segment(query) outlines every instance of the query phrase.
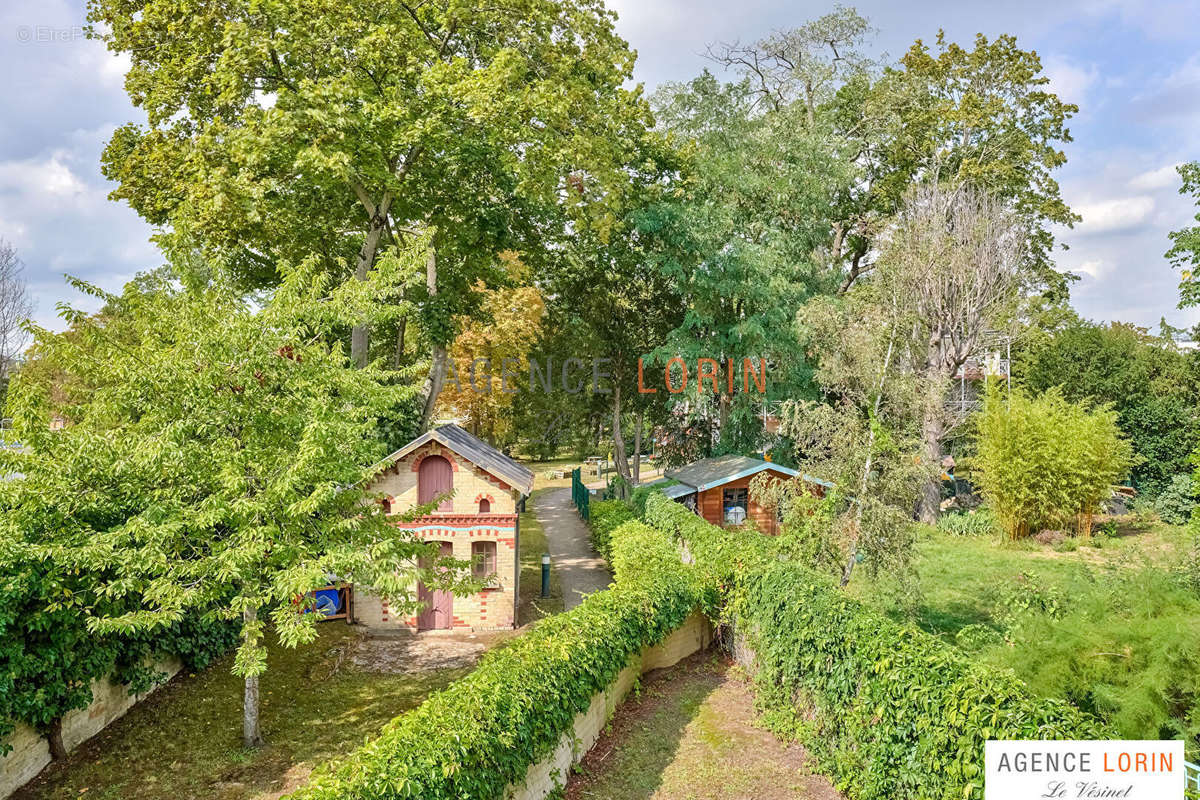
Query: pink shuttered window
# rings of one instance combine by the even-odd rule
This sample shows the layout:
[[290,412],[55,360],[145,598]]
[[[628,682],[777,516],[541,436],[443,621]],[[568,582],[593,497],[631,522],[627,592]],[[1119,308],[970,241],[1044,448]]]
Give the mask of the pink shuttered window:
[[[424,458],[420,463],[418,470],[418,503],[423,505],[432,501],[439,495],[452,489],[453,477],[453,472],[449,461],[442,456],[431,455]],[[446,512],[453,511],[452,502],[448,497],[438,506],[437,510]]]

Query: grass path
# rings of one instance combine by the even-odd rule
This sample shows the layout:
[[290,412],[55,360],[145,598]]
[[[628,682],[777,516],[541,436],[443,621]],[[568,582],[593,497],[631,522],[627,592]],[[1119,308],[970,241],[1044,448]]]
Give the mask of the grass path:
[[608,728],[584,759],[566,786],[566,800],[823,800],[841,800],[841,796],[823,776],[809,774],[803,747],[785,744],[755,725],[751,688],[723,656],[711,652],[696,654],[675,667],[646,676],[637,695],[632,695],[617,710]]

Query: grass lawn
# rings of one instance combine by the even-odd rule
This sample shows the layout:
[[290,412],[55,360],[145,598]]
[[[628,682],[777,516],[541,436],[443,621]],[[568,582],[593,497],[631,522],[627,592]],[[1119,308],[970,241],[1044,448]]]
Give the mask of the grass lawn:
[[742,676],[721,656],[711,652],[697,654],[672,668],[652,673],[615,713],[610,725],[571,776],[565,792],[567,800],[743,800],[834,800],[841,797],[825,778],[809,774],[801,746],[784,744],[754,724],[752,689]]
[[520,564],[518,610],[518,625],[524,625],[548,615],[561,612],[564,608],[562,586],[558,575],[552,564],[550,579],[550,598],[541,598],[541,554],[548,552],[545,532],[533,511],[539,496],[545,493],[547,487],[534,490],[526,502],[526,511],[520,515],[519,523],[520,527]]
[[353,750],[395,716],[418,705],[430,692],[440,689],[467,672],[465,668],[410,674],[371,673],[359,670],[342,658],[360,632],[338,621],[322,624],[318,641],[295,650],[270,647],[268,670],[261,680],[263,730],[267,745],[251,752],[241,747],[242,681],[230,673],[231,654],[197,675],[180,675],[77,750],[62,764],[54,764],[13,797],[54,799],[80,797],[120,800],[222,800],[275,798],[303,783],[313,766]]
[[[1144,569],[1174,569],[1193,540],[1186,528],[1158,524],[1143,527],[1123,526],[1116,537],[1094,536],[1094,546],[1079,545],[1073,538],[1056,549],[1030,540],[1016,543],[1001,542],[997,537],[956,536],[925,527],[917,546],[916,564],[920,597],[916,621],[921,628],[951,640],[962,627],[974,624],[1001,626],[1007,592],[1030,578],[1033,585],[1073,598],[1103,590],[1104,579],[1125,576]],[[874,584],[862,573],[851,582],[850,590],[864,600],[877,603],[896,616],[903,614],[891,600],[898,595],[886,580]]]
[[1121,529],[1116,537],[1097,537],[1094,547],[1071,540],[1055,548],[1035,542],[1003,543],[993,537],[954,536],[927,528],[918,546],[919,595],[913,619],[897,600],[901,593],[885,579],[873,584],[862,574],[851,583],[851,592],[900,619],[909,619],[989,667],[1012,670],[1038,695],[1065,699],[1108,722],[1123,739],[1184,738],[1190,761],[1200,757],[1200,580],[1198,565],[1188,566],[1193,537],[1186,529],[1159,524]]

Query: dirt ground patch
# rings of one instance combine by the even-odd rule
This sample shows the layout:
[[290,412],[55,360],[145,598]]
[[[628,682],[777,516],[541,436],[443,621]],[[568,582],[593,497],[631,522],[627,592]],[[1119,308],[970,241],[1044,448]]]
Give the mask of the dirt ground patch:
[[698,654],[670,669],[655,672],[644,678],[640,690],[619,707],[605,733],[582,761],[566,787],[567,800],[820,800],[842,800],[826,777],[810,773],[807,752],[800,746],[779,741],[771,733],[756,726],[751,687],[723,656],[711,652]]
[[474,666],[486,650],[513,634],[509,632],[455,633],[444,634],[432,633],[417,634],[403,633],[360,637],[349,654],[350,663],[356,668],[368,672],[397,674],[421,672],[430,670],[457,669]]

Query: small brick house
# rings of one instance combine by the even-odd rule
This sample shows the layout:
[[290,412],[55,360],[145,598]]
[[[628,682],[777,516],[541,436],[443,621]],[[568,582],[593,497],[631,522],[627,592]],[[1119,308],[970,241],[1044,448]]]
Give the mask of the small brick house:
[[781,480],[801,479],[811,486],[814,493],[822,497],[831,484],[787,467],[770,462],[738,455],[726,455],[703,459],[664,473],[665,478],[676,480],[677,484],[667,487],[662,491],[666,496],[685,505],[709,522],[720,527],[753,522],[760,532],[772,535],[779,533],[779,521],[775,513],[761,506],[751,498],[749,488],[751,481],[762,472]]
[[452,490],[454,495],[430,514],[395,524],[424,540],[439,542],[442,554],[474,563],[478,577],[492,576],[492,586],[475,595],[459,596],[418,585],[417,596],[426,604],[423,612],[403,619],[390,611],[387,602],[359,588],[354,597],[354,615],[357,622],[376,629],[439,630],[494,630],[515,628],[519,570],[518,547],[519,537],[518,508],[533,488],[533,472],[454,424],[445,424],[425,433],[384,459],[391,464],[375,480],[371,489],[384,494],[389,512],[397,514]]

